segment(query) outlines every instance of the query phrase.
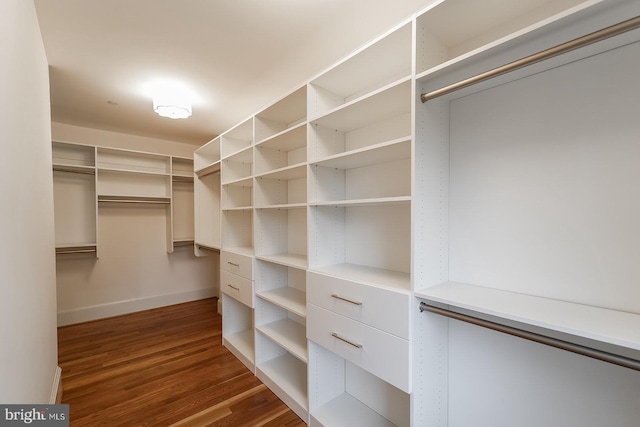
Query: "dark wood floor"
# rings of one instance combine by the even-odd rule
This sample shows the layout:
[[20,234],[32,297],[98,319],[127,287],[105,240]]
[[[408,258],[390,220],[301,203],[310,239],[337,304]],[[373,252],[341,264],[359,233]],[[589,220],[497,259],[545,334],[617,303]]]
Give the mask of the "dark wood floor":
[[208,299],[111,318],[58,328],[59,364],[62,369],[63,389],[63,402],[70,405],[71,426],[228,426],[282,426],[297,427],[306,425],[228,351],[221,344],[221,316],[216,313],[217,299]]

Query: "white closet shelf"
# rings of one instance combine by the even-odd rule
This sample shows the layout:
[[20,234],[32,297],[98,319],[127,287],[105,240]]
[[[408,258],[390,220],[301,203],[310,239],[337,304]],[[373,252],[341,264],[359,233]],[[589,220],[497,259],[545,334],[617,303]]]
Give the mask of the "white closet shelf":
[[328,265],[311,268],[308,270],[369,285],[392,289],[398,291],[409,292],[411,286],[411,282],[409,273],[395,271],[348,263],[342,263],[338,264]]
[[326,201],[310,201],[308,206],[317,207],[326,206],[345,207],[370,206],[389,205],[406,204],[411,202],[411,196],[399,196],[397,197],[389,197],[365,199],[342,200]]
[[274,263],[290,267],[301,269],[306,269],[308,264],[307,257],[306,255],[295,254],[291,253],[282,253],[280,254],[275,254],[256,256],[256,260],[257,259]]
[[278,210],[297,209],[304,208],[308,205],[305,203],[292,203],[288,204],[269,205],[265,206],[256,206],[255,208],[258,210],[267,210],[271,209],[274,210]]
[[283,319],[256,327],[256,329],[293,355],[295,357],[306,364],[308,360],[307,342],[306,335],[306,327],[290,319]]
[[350,151],[338,154],[322,159],[317,160],[311,163],[312,166],[318,166],[342,169],[351,169],[375,165],[392,161],[411,158],[411,135],[408,136]]
[[223,186],[228,186],[249,187],[253,187],[253,178],[249,176],[250,177],[243,177],[241,178],[228,181],[222,183]]
[[221,161],[228,161],[242,163],[251,163],[253,159],[253,151],[252,153],[253,146],[249,145],[238,150],[223,157]]
[[263,178],[265,179],[282,180],[286,181],[304,178],[306,177],[306,163],[301,163],[285,167],[272,171],[261,174],[256,176],[257,179]]
[[287,310],[301,317],[306,317],[306,293],[291,287],[284,287],[280,288],[257,292],[256,295],[261,298]]
[[202,177],[211,174],[215,173],[220,171],[220,161],[217,161],[201,168],[195,171],[195,172],[198,177]]
[[396,427],[395,425],[364,404],[359,400],[347,393],[343,393],[338,396],[311,413],[311,417],[315,419],[321,426],[339,426],[337,425],[351,426],[360,425],[370,427]]
[[324,115],[310,120],[312,124],[344,132],[348,132],[382,120],[408,113],[411,111],[410,100],[411,82],[409,77],[402,79],[363,97],[343,105]]
[[259,142],[256,144],[256,148],[267,148],[282,151],[290,151],[307,146],[306,145],[306,122],[302,122],[284,130]]
[[640,314],[597,307],[478,286],[454,282],[447,282],[416,292],[414,296],[427,300],[448,305],[452,308],[458,308],[570,335],[634,350],[640,352]]

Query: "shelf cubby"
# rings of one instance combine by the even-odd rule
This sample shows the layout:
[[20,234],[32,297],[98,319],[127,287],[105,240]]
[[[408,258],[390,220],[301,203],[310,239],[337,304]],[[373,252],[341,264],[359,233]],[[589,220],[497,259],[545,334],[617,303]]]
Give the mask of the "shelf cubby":
[[309,116],[315,118],[380,88],[399,80],[408,78],[411,74],[411,50],[412,28],[411,23],[405,23],[354,54],[310,82],[309,89]]
[[281,307],[267,301],[258,296],[256,300],[256,330],[298,359],[306,364],[308,359],[305,318],[296,315]]
[[310,162],[316,162],[335,155],[401,138],[411,137],[411,82],[408,78],[382,88],[362,98],[357,99],[311,121],[308,139],[308,157]]
[[193,159],[177,157],[173,156],[171,159],[171,173],[173,177],[189,178],[193,181],[194,169],[194,163]]
[[262,111],[255,116],[255,135],[256,145],[267,139],[277,135],[287,133],[290,128],[293,128],[305,122],[307,116],[306,112],[307,96],[306,85],[296,90],[273,104]]
[[250,146],[222,160],[221,171],[223,181],[222,184],[230,184],[239,181],[243,181],[253,176],[253,147]]
[[222,244],[224,249],[253,256],[253,216],[254,214],[252,209],[238,209],[236,210],[224,210],[222,213]]
[[253,145],[253,119],[248,119],[238,125],[225,132],[220,136],[221,146],[221,154],[223,159],[233,155],[241,151],[245,150]]
[[309,345],[309,376],[310,400],[309,404],[310,426],[361,425],[376,427],[402,427],[411,425],[410,420],[411,396],[401,390],[378,378],[310,340]]
[[273,137],[267,139],[256,145],[255,150],[255,174],[259,175],[305,163],[307,156],[306,146],[307,144],[307,130],[306,123],[303,122]]
[[272,263],[270,262],[258,260],[256,264],[256,293],[258,297],[284,309],[289,312],[301,317],[306,317],[306,281],[305,270]]
[[309,261],[310,269],[333,268],[338,275],[347,274],[353,280],[360,281],[361,276],[364,283],[371,282],[383,286],[397,287],[409,291],[411,224],[410,212],[411,208],[408,202],[401,203],[360,205],[316,206],[310,207],[309,235],[315,248]]
[[244,209],[251,208],[253,204],[253,178],[248,177],[222,186],[222,206],[223,210],[236,209]]
[[256,209],[256,242],[255,240],[257,258],[292,267],[305,269],[307,265],[307,207],[291,207],[293,208],[261,209]]
[[309,170],[309,204],[324,203],[329,203],[336,201],[348,202],[372,199],[377,200],[400,198],[411,198],[411,138],[404,138],[397,140],[391,141],[337,155],[311,164]]
[[54,141],[52,143],[52,161],[54,166],[59,167],[67,166],[70,167],[78,167],[78,170],[90,170],[94,169],[96,164],[95,160],[96,156],[96,147],[92,146],[70,143]]
[[263,207],[287,205],[305,204],[307,199],[307,166],[305,164],[293,167],[286,168],[256,177],[255,181],[256,189],[255,193],[256,199],[255,203],[256,207]]
[[254,310],[231,297],[225,294],[222,294],[223,311],[225,319],[223,323],[223,345],[237,357],[251,372],[255,372],[255,353]]

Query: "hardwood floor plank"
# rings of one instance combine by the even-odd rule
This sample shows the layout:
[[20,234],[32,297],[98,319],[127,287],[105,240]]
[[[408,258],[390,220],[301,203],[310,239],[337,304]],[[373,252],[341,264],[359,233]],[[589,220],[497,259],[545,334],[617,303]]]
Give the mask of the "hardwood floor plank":
[[63,403],[70,404],[70,417],[72,426],[220,426],[286,426],[297,427],[306,425],[221,344],[222,317],[217,314],[217,299],[213,298],[58,328],[59,361],[63,374]]

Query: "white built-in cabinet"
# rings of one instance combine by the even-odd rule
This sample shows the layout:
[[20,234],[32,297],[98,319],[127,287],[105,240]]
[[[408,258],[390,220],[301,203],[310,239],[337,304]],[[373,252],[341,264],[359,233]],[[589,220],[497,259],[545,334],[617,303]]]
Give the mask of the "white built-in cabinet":
[[54,179],[54,189],[56,253],[60,255],[93,254],[97,257],[99,252],[98,237],[98,223],[100,209],[107,209],[111,206],[123,206],[134,204],[152,209],[160,208],[166,210],[166,249],[171,254],[177,246],[193,246],[194,236],[194,214],[193,159],[129,150],[54,141],[52,145],[52,160]]
[[[637,113],[640,30],[630,31],[422,103],[422,95],[640,14],[640,3],[630,0],[496,1],[446,0],[434,3],[196,151],[196,246],[220,249],[223,343],[303,420],[312,426],[540,426],[631,426],[639,416],[640,376],[637,371],[466,323],[470,317],[638,361],[640,357],[640,227],[640,195],[637,188],[640,153]],[[197,182],[214,175],[209,185]],[[441,313],[461,315],[458,321]]]

